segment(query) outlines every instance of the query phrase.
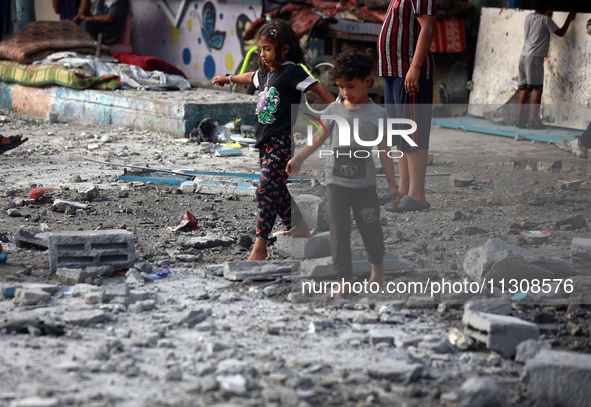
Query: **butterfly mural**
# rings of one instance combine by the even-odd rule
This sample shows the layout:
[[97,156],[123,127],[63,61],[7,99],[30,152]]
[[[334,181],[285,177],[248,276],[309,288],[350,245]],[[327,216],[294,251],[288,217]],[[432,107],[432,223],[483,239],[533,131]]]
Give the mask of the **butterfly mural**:
[[203,6],[202,17],[202,25],[201,32],[203,40],[210,52],[214,49],[218,50],[222,48],[225,40],[226,32],[219,31],[215,30],[216,20],[216,9],[212,2],[208,2]]

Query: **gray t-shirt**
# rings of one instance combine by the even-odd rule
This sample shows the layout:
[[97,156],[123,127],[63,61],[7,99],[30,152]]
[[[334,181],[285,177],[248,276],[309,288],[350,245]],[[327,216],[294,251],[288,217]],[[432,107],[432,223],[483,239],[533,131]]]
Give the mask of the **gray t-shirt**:
[[530,14],[526,16],[525,25],[525,40],[521,55],[525,56],[542,57],[547,57],[549,48],[550,35],[560,28],[554,23],[550,17],[542,14]]
[[327,156],[325,168],[326,172],[325,177],[326,183],[348,188],[360,188],[376,186],[376,172],[374,159],[379,157],[376,149],[372,152],[373,146],[363,146],[356,142],[354,135],[355,130],[354,119],[358,119],[358,134],[360,140],[369,142],[375,141],[378,137],[380,119],[383,119],[382,129],[384,129],[383,137],[387,137],[385,133],[387,114],[386,110],[372,101],[356,109],[348,109],[340,101],[331,103],[321,117],[332,115],[342,118],[349,124],[350,134],[350,146],[339,145],[339,126],[335,120],[323,119],[328,132],[328,148],[334,153]]

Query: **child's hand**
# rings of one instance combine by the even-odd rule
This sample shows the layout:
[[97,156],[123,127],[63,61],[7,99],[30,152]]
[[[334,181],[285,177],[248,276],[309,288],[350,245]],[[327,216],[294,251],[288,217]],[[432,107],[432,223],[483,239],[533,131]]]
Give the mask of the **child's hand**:
[[215,76],[212,81],[212,85],[217,85],[222,87],[226,84],[229,83],[228,78],[227,76]]
[[391,202],[393,207],[397,207],[399,204],[402,197],[399,191],[397,186],[390,186],[389,189],[389,193],[391,198]]
[[286,167],[286,172],[291,176],[296,176],[299,172],[301,168],[301,163],[298,161],[294,159],[290,159],[287,164]]
[[572,11],[568,14],[567,19],[568,19],[572,21],[574,20],[576,16],[576,12],[574,11]]

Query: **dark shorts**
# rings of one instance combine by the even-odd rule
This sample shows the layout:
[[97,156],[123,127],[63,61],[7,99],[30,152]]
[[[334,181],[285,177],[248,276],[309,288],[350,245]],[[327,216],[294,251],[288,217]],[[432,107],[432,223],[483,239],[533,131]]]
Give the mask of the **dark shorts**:
[[[419,92],[412,96],[407,93],[404,88],[404,78],[390,77],[386,77],[384,93],[385,107],[390,117],[397,118],[403,118],[413,120],[417,125],[417,131],[409,136],[419,147],[414,147],[401,137],[398,137],[398,142],[394,139],[392,144],[398,144],[398,149],[403,152],[409,152],[416,148],[424,150],[428,150],[429,146],[432,112],[433,96],[433,81],[428,79],[419,79]],[[406,125],[401,128],[408,128]]]
[[519,75],[519,90],[528,89],[530,90],[543,88],[544,72],[544,57],[525,56],[521,55],[520,58],[518,67]]

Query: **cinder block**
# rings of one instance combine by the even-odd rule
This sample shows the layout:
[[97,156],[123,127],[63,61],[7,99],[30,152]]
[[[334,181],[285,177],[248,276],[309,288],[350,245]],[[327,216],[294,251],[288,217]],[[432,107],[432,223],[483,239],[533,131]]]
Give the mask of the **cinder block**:
[[325,237],[313,237],[309,238],[297,237],[293,237],[286,235],[279,235],[276,242],[277,250],[280,255],[295,259],[309,259],[331,256],[330,240]]
[[314,229],[319,232],[329,231],[329,225],[328,208],[326,199],[313,195],[307,194],[302,194],[295,197],[295,201],[303,216],[311,229]]
[[128,269],[134,266],[135,259],[134,236],[132,232],[121,230],[100,230],[98,231],[70,231],[51,233],[49,237],[50,269],[55,272],[58,268],[84,268],[98,266],[112,266],[115,270]]
[[469,311],[465,311],[462,319],[466,329],[466,333],[476,340],[485,344],[488,349],[500,352],[504,357],[513,357],[516,353],[516,348],[518,344],[526,340],[532,339],[537,340],[539,335],[539,330],[537,325],[519,319],[511,316],[489,314],[481,312]]

